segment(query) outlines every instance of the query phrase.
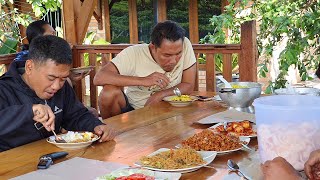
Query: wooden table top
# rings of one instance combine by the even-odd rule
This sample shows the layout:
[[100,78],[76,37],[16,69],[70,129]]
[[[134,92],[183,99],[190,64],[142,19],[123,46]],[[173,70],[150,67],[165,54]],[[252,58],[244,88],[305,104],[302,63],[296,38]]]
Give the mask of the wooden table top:
[[[185,107],[173,107],[168,103],[162,102],[157,105],[143,108],[104,120],[107,123],[111,125],[122,133],[117,136],[114,141],[102,143],[95,143],[91,146],[85,149],[77,150],[64,150],[70,153],[67,157],[60,160],[55,163],[76,157],[80,157],[98,160],[116,162],[131,165],[138,160],[141,156],[150,154],[160,148],[173,148],[183,140],[195,133],[212,125],[205,125],[193,124],[198,120],[226,109],[218,103],[214,101],[203,102],[199,101],[195,101],[192,105]],[[0,178],[6,179],[14,177],[33,171],[37,170],[38,159],[42,155],[62,150],[44,140],[40,140],[35,142],[6,151],[0,153]],[[191,173],[183,174],[181,179],[222,179],[227,173],[227,168],[226,163],[228,159],[232,159],[238,161],[251,155],[246,151],[238,151],[229,154],[217,156],[215,160],[209,165],[215,167],[215,169],[207,168],[202,168],[197,171]],[[252,147],[257,145],[257,139],[251,139],[250,146]],[[209,95],[203,93],[201,95]]]

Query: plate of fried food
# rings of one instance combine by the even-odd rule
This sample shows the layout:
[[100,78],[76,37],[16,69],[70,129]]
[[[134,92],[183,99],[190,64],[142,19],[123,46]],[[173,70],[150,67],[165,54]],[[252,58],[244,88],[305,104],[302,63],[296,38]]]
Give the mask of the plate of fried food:
[[94,70],[92,69],[96,66],[80,66],[82,67],[72,68],[71,67],[70,71],[75,74],[87,74],[92,70]]
[[128,168],[124,168],[116,170],[108,174],[96,178],[96,180],[143,180],[179,180],[181,176],[181,173],[171,172],[166,172],[152,171],[147,169],[136,167],[130,167]]
[[237,151],[243,149],[243,145],[242,144],[246,145],[250,143],[250,138],[246,137],[241,137],[219,133],[213,131],[209,129],[206,129],[184,140],[179,144],[175,147],[180,148],[184,148],[188,147],[193,149],[197,151],[214,151],[218,154],[223,154],[232,152]]
[[210,129],[220,133],[227,134],[244,137],[257,137],[257,128],[254,124],[247,120],[243,120],[245,121],[233,122],[218,123],[215,125],[210,127]]
[[188,148],[170,149],[166,148],[162,148],[146,156],[141,157],[139,161],[134,164],[136,165],[150,170],[157,171],[168,172],[172,172],[185,173],[195,171],[206,165],[210,164],[216,157],[217,153],[212,151],[197,151],[193,149],[186,147]]
[[79,132],[69,131],[65,134],[62,134],[58,135],[58,139],[59,138],[65,141],[66,142],[57,142],[55,138],[55,136],[50,136],[47,140],[47,142],[55,145],[60,148],[67,149],[79,149],[84,148],[90,145],[94,142],[98,140],[100,137],[95,134],[91,132]]
[[196,96],[186,95],[176,96],[176,95],[174,96],[168,96],[162,99],[165,101],[168,102],[173,106],[178,107],[184,107],[190,105],[190,104],[198,99]]

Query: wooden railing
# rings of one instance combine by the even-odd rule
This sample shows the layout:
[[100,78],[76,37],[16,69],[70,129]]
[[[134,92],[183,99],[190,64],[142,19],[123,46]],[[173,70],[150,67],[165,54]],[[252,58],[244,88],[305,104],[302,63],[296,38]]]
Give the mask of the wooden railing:
[[[236,54],[238,56],[239,74],[240,81],[257,81],[257,51],[256,38],[255,21],[250,21],[241,25],[241,44],[211,45],[213,44],[192,44],[196,57],[198,57],[202,54],[206,54],[206,60],[205,64],[200,64],[197,61],[197,73],[195,90],[197,91],[199,86],[198,75],[199,70],[206,70],[206,91],[215,91],[216,87],[215,76],[216,72],[215,67],[215,54],[223,54],[223,76],[230,82],[232,78],[232,54]],[[75,45],[73,48],[73,67],[79,67],[84,65],[84,54],[88,53],[88,57],[89,64],[96,67],[90,74],[90,105],[95,108],[97,108],[97,99],[98,94],[97,87],[93,85],[93,79],[100,66],[106,63],[110,60],[125,48],[133,44],[112,44],[110,45]],[[86,87],[83,79],[83,81],[75,86],[76,93],[81,101],[84,102],[85,92]],[[7,56],[0,56],[0,64],[4,64],[8,65],[13,59],[13,55],[9,55]],[[101,57],[100,63],[97,62],[97,56]]]

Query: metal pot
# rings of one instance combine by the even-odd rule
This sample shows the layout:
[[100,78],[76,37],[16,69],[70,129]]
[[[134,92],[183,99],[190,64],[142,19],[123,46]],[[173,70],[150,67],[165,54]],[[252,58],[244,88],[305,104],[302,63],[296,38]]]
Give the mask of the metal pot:
[[261,84],[254,82],[231,82],[230,85],[235,85],[242,86],[242,88],[224,88],[224,84],[222,84],[218,85],[218,94],[222,100],[223,101],[229,106],[229,109],[236,109],[236,110],[245,112],[254,113],[254,109],[252,105],[253,100],[259,97],[261,93]]

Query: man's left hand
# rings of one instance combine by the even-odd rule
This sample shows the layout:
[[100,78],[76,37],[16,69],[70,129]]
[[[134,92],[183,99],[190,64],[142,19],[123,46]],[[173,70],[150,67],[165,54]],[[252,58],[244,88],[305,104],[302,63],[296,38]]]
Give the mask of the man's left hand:
[[151,105],[156,104],[162,101],[163,97],[161,96],[159,92],[157,92],[155,93],[149,97],[149,98],[145,104],[144,106],[148,106]]
[[267,161],[263,164],[261,166],[262,171],[264,176],[264,180],[300,180],[302,179],[299,175],[297,171],[295,170],[291,164],[287,162],[284,158],[280,157],[276,157],[271,161]]
[[103,142],[113,140],[117,134],[117,132],[111,127],[109,126],[111,125],[99,125],[94,128],[94,133],[100,136],[101,136],[99,142]]

